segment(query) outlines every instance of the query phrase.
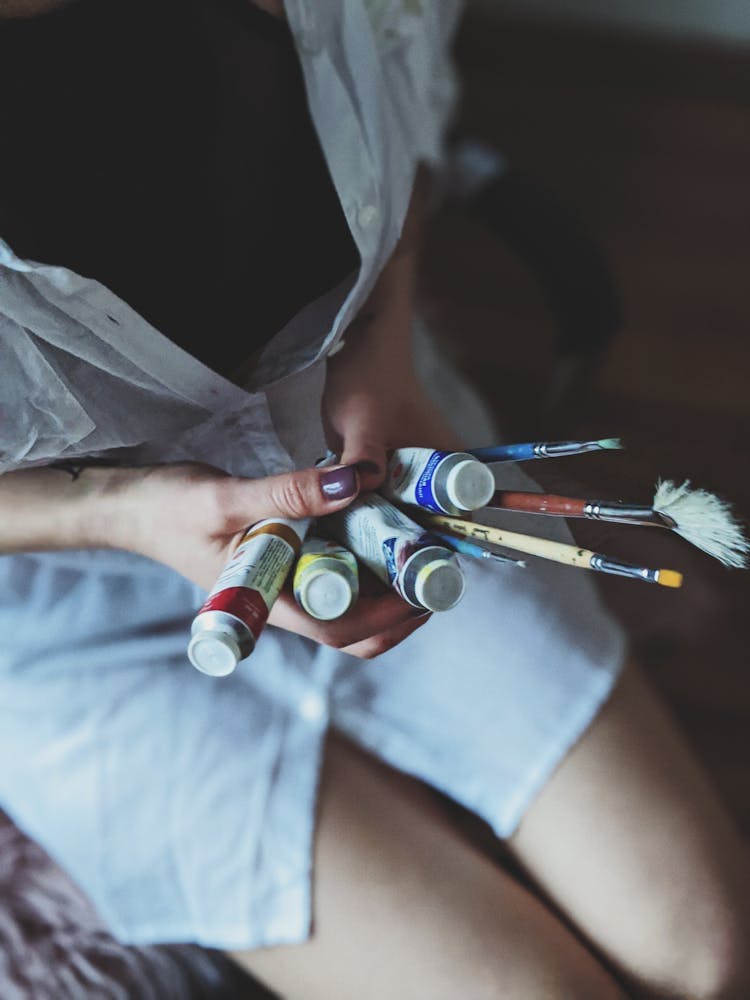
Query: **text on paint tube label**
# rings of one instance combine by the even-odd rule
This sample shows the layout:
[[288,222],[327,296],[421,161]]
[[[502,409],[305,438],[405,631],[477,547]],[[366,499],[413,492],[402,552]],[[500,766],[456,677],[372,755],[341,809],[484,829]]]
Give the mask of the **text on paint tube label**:
[[321,558],[332,558],[341,561],[356,574],[357,570],[357,564],[354,556],[337,542],[318,538],[306,540],[302,552],[298,559],[296,570],[299,575],[309,567],[314,565]]
[[400,448],[393,456],[388,465],[386,481],[386,492],[392,498],[439,513],[445,512],[443,507],[437,502],[433,490],[433,480],[435,472],[442,461],[452,453],[444,451],[434,451],[428,452],[422,448]]
[[425,536],[424,530],[386,500],[373,493],[357,500],[349,507],[333,515],[328,519],[344,528],[339,540],[356,553],[357,557],[384,583],[398,585],[399,574],[405,558]]
[[224,591],[235,588],[245,588],[257,592],[263,600],[267,610],[272,605],[282,587],[294,556],[294,550],[288,542],[274,534],[266,533],[251,537],[240,545],[221,573],[212,589],[202,610],[217,610],[217,605],[211,601]]

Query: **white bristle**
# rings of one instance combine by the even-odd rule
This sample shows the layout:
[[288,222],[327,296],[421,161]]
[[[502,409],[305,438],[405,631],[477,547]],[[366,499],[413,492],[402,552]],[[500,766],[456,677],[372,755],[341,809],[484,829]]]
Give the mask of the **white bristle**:
[[676,524],[675,531],[691,543],[730,567],[743,568],[747,565],[747,557],[750,552],[750,545],[734,515],[730,504],[704,489],[691,489],[689,480],[678,486],[670,481],[658,481],[653,503],[653,509],[669,516]]

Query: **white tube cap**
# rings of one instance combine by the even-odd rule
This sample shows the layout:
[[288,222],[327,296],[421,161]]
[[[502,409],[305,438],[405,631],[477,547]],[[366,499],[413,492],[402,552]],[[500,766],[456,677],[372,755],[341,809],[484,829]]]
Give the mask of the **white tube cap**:
[[446,492],[451,503],[461,510],[470,511],[478,509],[486,505],[490,500],[495,491],[495,480],[493,474],[488,466],[473,458],[468,458],[453,467],[449,472],[446,481]]
[[318,620],[333,620],[344,614],[350,607],[354,596],[349,581],[339,572],[322,569],[320,572],[310,576],[300,592],[300,601],[305,611]]
[[233,672],[241,658],[241,652],[238,644],[232,636],[221,632],[203,633],[193,635],[188,646],[188,656],[191,662],[199,671],[212,676],[225,676]]
[[465,586],[464,576],[458,563],[452,559],[437,559],[424,566],[419,570],[414,586],[414,597],[423,607],[434,612],[447,611],[458,603],[463,595]]

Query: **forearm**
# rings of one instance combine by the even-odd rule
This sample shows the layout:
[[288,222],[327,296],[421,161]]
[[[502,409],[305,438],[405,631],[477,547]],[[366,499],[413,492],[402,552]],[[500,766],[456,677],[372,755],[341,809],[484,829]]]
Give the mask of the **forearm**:
[[10,472],[0,475],[0,553],[6,553],[110,546],[111,529],[117,522],[127,471],[121,469],[92,467],[76,478],[62,469],[43,467]]
[[366,326],[376,320],[377,324],[378,338],[393,347],[404,346],[404,331],[410,329],[413,315],[418,263],[421,245],[421,239],[429,179],[426,171],[420,168],[416,178],[409,207],[400,238],[390,258],[380,274],[372,291],[365,302],[354,325]]

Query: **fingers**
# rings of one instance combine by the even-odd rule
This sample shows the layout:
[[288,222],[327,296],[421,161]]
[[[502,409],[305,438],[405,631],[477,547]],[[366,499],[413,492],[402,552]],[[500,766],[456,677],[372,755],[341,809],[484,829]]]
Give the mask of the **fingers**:
[[431,612],[420,612],[415,608],[416,614],[409,621],[398,627],[368,638],[352,645],[342,648],[342,652],[362,659],[372,659],[385,653],[394,648],[415,631],[424,625],[431,616]]
[[375,490],[382,482],[385,470],[386,458],[385,438],[366,411],[360,414],[355,409],[348,414],[345,424],[341,457],[342,463],[356,465],[360,478],[362,492]]
[[344,507],[360,492],[360,477],[353,465],[343,465],[332,468],[299,470],[289,473],[256,479],[227,478],[216,483],[220,493],[219,502],[222,515],[230,522],[236,521],[240,527],[262,519],[278,516],[294,519],[327,515]]
[[305,636],[321,644],[337,648],[358,657],[371,658],[382,653],[396,645],[424,623],[429,615],[411,606],[393,591],[377,597],[360,596],[354,608],[337,620],[330,622],[318,621],[301,610],[288,592],[283,592],[274,605],[270,621],[274,625]]

